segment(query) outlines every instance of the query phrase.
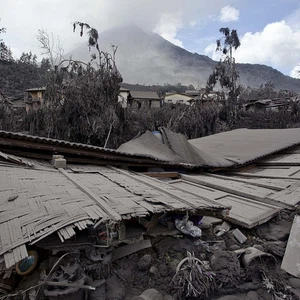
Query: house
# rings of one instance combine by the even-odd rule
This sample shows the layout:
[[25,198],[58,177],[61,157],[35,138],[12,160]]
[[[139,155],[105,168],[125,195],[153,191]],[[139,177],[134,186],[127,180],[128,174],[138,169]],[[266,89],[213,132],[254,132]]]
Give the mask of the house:
[[199,90],[187,90],[185,91],[185,95],[190,96],[194,98],[196,97],[200,97],[201,95],[205,93],[205,88],[203,88]]
[[287,109],[289,108],[292,102],[289,98],[284,98],[282,99],[278,98],[274,98],[276,99],[266,99],[255,101],[250,101],[250,103],[245,104],[244,107],[245,110],[251,112],[264,112],[271,111],[276,112]]
[[118,98],[118,102],[120,103],[123,108],[126,108],[128,103],[128,99],[130,91],[129,89],[126,89],[122,87],[120,87]]
[[[29,255],[28,248],[34,245],[39,249],[70,252],[75,249],[101,247],[113,246],[123,242],[130,243],[140,241],[151,229],[146,218],[156,218],[167,213],[185,216],[187,212],[196,214],[200,216],[209,215],[225,216],[230,208],[215,201],[206,200],[199,195],[185,194],[181,190],[166,183],[144,175],[112,167],[110,163],[119,159],[120,166],[129,160],[137,164],[147,165],[159,162],[146,156],[142,157],[123,153],[118,151],[87,145],[9,132],[0,131],[0,200],[0,238],[0,270],[8,269]],[[130,229],[132,224],[136,224],[133,233]],[[103,165],[96,165],[97,161]],[[165,225],[164,230],[169,230]]]
[[129,92],[128,101],[129,105],[135,105],[139,108],[146,106],[152,108],[160,108],[162,104],[162,100],[158,95],[156,92],[150,91],[131,91]]
[[202,101],[200,102],[213,101],[211,100],[217,101],[224,100],[224,96],[222,96],[220,92],[216,91],[212,91],[207,94],[205,88],[203,88],[199,90],[187,90],[185,91],[185,95],[192,97],[192,99],[187,101],[189,101],[191,103],[195,101]]
[[25,92],[25,97],[24,99],[26,111],[28,114],[28,112],[33,110],[33,111],[37,110],[43,106],[44,102],[44,97],[46,89],[45,87],[41,87],[39,88],[35,88],[27,89]]
[[171,104],[181,104],[190,105],[190,101],[194,99],[193,97],[183,94],[178,93],[174,92],[176,93],[166,93],[165,97],[164,98],[164,103]]

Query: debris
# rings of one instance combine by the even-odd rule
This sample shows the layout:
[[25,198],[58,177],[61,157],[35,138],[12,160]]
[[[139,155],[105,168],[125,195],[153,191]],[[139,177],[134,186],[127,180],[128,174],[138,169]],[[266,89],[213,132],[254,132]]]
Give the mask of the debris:
[[228,232],[231,228],[231,224],[227,223],[229,222],[224,221],[221,225],[217,225],[215,228],[214,233],[215,231],[216,236],[221,236],[226,232]]
[[263,287],[267,290],[268,294],[272,294],[272,299],[280,300],[281,299],[291,300],[295,299],[291,294],[291,288],[287,285],[286,285],[284,281],[281,280],[276,272],[274,273],[270,272],[267,270],[262,270],[262,281]]
[[[87,277],[81,277],[80,279],[73,282],[72,286],[70,286],[64,289],[58,288],[55,289],[51,288],[52,289],[46,288],[44,290],[44,295],[50,299],[51,300],[56,300],[57,298],[62,299],[66,299],[71,295],[76,298],[72,298],[74,299],[83,299],[84,297],[84,291],[81,287],[84,285],[85,279]],[[61,282],[61,284],[67,284],[67,281],[63,282]],[[60,282],[55,282],[59,288],[59,286]],[[60,277],[61,280],[63,280],[63,277]],[[57,276],[55,280],[58,280]],[[44,282],[41,283],[44,284]]]
[[105,286],[103,283],[103,280],[98,280],[92,281],[91,278],[87,278],[90,279],[87,283],[90,284],[96,288],[97,289],[93,291],[89,291],[89,300],[93,300],[106,299],[106,295]]
[[18,198],[18,195],[12,195],[14,196],[9,197],[7,201],[9,202],[13,201]]
[[282,220],[278,223],[272,222],[272,221],[262,225],[258,226],[256,231],[259,237],[266,240],[271,241],[275,241],[279,240],[283,241],[287,240],[288,237],[290,233],[292,224],[290,222],[283,220]]
[[148,248],[152,246],[150,240],[143,240],[136,243],[116,248],[112,251],[112,260],[114,261],[144,249]]
[[240,274],[240,263],[237,255],[235,252],[223,251],[219,251],[215,253],[210,257],[210,264],[211,268],[216,274],[216,279],[222,283],[227,283],[231,282],[234,278],[238,278]]
[[246,298],[245,300],[259,300],[259,294],[258,296],[257,292],[253,291],[251,291],[247,293]]
[[286,242],[281,241],[278,241],[274,242],[270,242],[265,246],[268,252],[269,252],[277,256],[282,257],[284,256],[285,251],[287,244]]
[[240,245],[239,247],[238,242],[233,235],[232,232],[225,232],[222,236],[223,239],[227,248],[227,250],[232,251],[236,251],[234,250],[240,249]]
[[[91,286],[80,284],[64,282],[46,281],[44,281],[40,283],[42,283],[49,286],[67,287],[73,287],[82,289],[91,290],[96,290],[96,288]],[[103,280],[102,284],[106,283],[105,282],[105,280]]]
[[131,299],[133,300],[163,300],[163,297],[160,292],[155,289],[149,289],[145,291],[139,296],[136,296]]
[[207,270],[204,266],[203,262],[199,259],[194,256],[194,253],[187,252],[187,257],[182,260],[177,266],[176,273],[173,278],[170,285],[175,289],[177,289],[180,300],[184,294],[187,297],[208,297],[211,291],[215,290],[216,286],[214,276],[215,278],[215,273]]
[[263,245],[255,244],[254,243],[253,247],[259,250],[264,252],[265,250]]
[[290,285],[292,285],[290,286],[296,289],[300,289],[300,279],[296,278],[290,278],[288,280]]
[[[94,290],[94,288],[86,288],[85,282],[87,277],[82,271],[81,266],[77,263],[68,263],[67,265],[63,265],[59,266],[57,270],[52,274],[51,274],[55,266],[51,269],[48,275],[39,283],[49,286],[44,289],[44,295],[50,299],[50,300],[54,300],[58,298],[61,299],[69,299],[70,295],[72,295],[73,299],[83,299],[84,295],[84,289]],[[56,264],[57,265],[58,263],[64,256],[63,255]],[[58,288],[54,288],[55,285]],[[65,287],[63,289],[60,287]]]
[[168,267],[164,264],[160,264],[158,267],[159,273],[162,277],[167,277],[169,275],[169,271]]
[[290,274],[296,277],[300,278],[300,250],[299,252],[300,244],[300,216],[296,215],[293,223],[285,253],[283,259],[282,263],[281,268]]
[[152,262],[152,258],[151,255],[147,254],[143,256],[139,259],[139,260],[137,264],[139,270],[142,271],[148,271],[150,268]]
[[238,240],[240,244],[244,244],[242,243],[246,242],[247,238],[239,229],[236,229],[232,231],[233,236]]
[[111,259],[111,248],[108,248],[102,247],[100,248],[93,248],[91,252],[89,254],[89,259],[91,259],[93,261],[101,261],[104,263],[108,263]]
[[212,225],[217,225],[222,223],[223,221],[222,219],[210,216],[203,216],[202,221],[201,219],[201,224]]
[[188,220],[188,215],[186,215],[182,220],[176,219],[175,222],[175,226],[178,230],[187,235],[191,235],[193,237],[200,237],[202,234],[202,232],[200,228],[196,226],[195,226],[193,222]]
[[16,264],[16,271],[18,275],[24,276],[29,274],[36,268],[38,261],[38,255],[37,251],[33,250],[29,250],[28,253],[28,257],[25,258]]
[[152,266],[149,271],[151,276],[155,277],[155,278],[159,277],[159,272],[157,267],[153,266]]
[[119,279],[116,274],[114,274],[106,280],[106,288],[107,294],[106,299],[111,300],[123,300],[125,297],[125,288],[121,281]]
[[213,253],[220,250],[224,250],[226,247],[225,248],[225,243],[222,239],[222,241],[210,241],[212,242],[204,241],[199,239],[193,244],[196,246],[200,246],[208,252],[212,252]]
[[242,260],[243,264],[246,268],[250,266],[250,265],[254,265],[255,261],[256,262],[259,264],[260,264],[262,259],[269,259],[275,265],[276,260],[274,256],[272,255],[259,250],[253,247],[248,247],[250,248],[247,248],[243,256],[242,255]]

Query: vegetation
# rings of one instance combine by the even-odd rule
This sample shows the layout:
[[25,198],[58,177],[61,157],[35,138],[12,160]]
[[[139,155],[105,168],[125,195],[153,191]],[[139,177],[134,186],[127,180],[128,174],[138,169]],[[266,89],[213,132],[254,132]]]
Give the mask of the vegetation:
[[207,84],[207,92],[211,92],[218,82],[222,88],[225,88],[228,93],[228,99],[226,105],[226,109],[228,121],[231,123],[236,121],[237,113],[238,96],[239,96],[241,89],[241,85],[238,84],[239,73],[236,68],[236,64],[233,55],[233,51],[240,47],[240,43],[238,35],[236,30],[231,30],[228,28],[221,28],[219,32],[223,34],[223,39],[217,40],[217,47],[216,51],[221,51],[224,56],[218,63],[215,68],[213,72],[209,77]]
[[[257,89],[249,88],[244,88],[239,85],[233,52],[240,45],[236,31],[224,27],[220,30],[224,37],[223,41],[217,41],[217,49],[226,55],[218,64],[208,81],[207,92],[211,91],[215,85],[220,84],[229,94],[227,105],[223,106],[214,100],[206,103],[195,102],[192,106],[167,104],[157,109],[129,107],[123,109],[118,102],[119,89],[120,85],[131,90],[152,90],[161,95],[171,91],[183,93],[188,89],[195,89],[193,85],[185,86],[180,83],[173,85],[168,84],[151,86],[131,85],[122,83],[122,78],[115,63],[115,57],[117,53],[117,47],[113,47],[112,53],[102,52],[99,46],[97,30],[82,22],[74,22],[74,31],[79,28],[81,37],[87,32],[88,48],[95,47],[96,54],[92,55],[89,64],[69,59],[63,60],[63,52],[59,42],[54,36],[44,31],[39,31],[38,39],[46,56],[39,65],[36,55],[24,52],[18,60],[0,60],[0,129],[11,131],[23,131],[38,135],[107,147],[114,148],[147,130],[153,131],[162,126],[167,127],[172,131],[184,133],[188,139],[201,137],[222,131],[241,127],[256,128],[282,128],[299,126],[299,108],[296,102],[292,109],[279,112],[246,112],[242,110],[242,104],[254,99],[279,98],[296,96],[292,91],[276,91],[272,82],[268,82]],[[28,88],[46,86],[46,93],[45,104],[40,110],[21,116],[12,108],[11,101],[18,98],[22,99],[24,90]]]

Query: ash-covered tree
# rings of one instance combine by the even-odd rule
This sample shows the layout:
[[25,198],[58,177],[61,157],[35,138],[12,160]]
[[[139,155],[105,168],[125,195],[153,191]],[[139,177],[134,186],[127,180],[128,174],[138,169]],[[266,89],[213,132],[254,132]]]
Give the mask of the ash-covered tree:
[[[86,30],[88,37],[88,48],[97,50],[91,56],[91,60],[87,62],[78,61],[71,58],[58,61],[54,58],[50,58],[50,62],[54,62],[55,64],[49,74],[49,79],[46,89],[45,102],[46,104],[39,114],[39,118],[45,122],[44,127],[48,132],[43,133],[50,137],[104,146],[108,136],[119,121],[118,110],[118,103],[119,83],[123,80],[116,66],[114,58],[116,47],[113,50],[112,54],[101,51],[98,42],[98,31],[85,23],[79,22],[75,22],[73,26],[75,32],[79,26],[81,36],[83,36]],[[46,49],[49,41],[43,40],[42,47],[45,53],[49,52],[52,49]],[[31,127],[32,131],[37,131],[40,129]],[[37,118],[36,114],[32,114],[33,119]],[[32,120],[31,124],[37,123]]]
[[[6,28],[2,27],[0,27],[0,61],[13,61],[13,58],[11,49],[4,43],[2,37],[1,39],[1,34],[2,34],[6,32]],[[0,20],[1,22],[1,18]]]
[[221,28],[220,31],[223,35],[222,39],[217,40],[217,46],[216,51],[222,52],[222,57],[214,69],[207,82],[207,91],[208,93],[213,90],[217,83],[219,83],[221,87],[227,91],[228,95],[226,106],[227,118],[229,122],[235,122],[238,102],[238,97],[241,90],[241,86],[238,82],[239,76],[236,66],[235,59],[233,55],[233,51],[240,47],[240,41],[236,30],[231,30],[228,28]]
[[14,60],[13,57],[11,49],[3,42],[0,42],[0,61],[12,61]]
[[31,65],[35,65],[36,67],[37,63],[37,57],[35,53],[34,55],[31,51],[27,53],[26,52],[22,52],[22,53],[18,61],[18,63]]

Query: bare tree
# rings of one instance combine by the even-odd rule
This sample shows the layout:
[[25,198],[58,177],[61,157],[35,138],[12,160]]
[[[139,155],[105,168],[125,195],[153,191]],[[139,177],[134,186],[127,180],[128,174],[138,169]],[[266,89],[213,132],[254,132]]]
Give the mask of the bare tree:
[[63,53],[64,53],[60,40],[58,36],[54,36],[53,32],[49,34],[46,30],[43,29],[39,29],[38,32],[37,39],[43,52],[41,53],[44,55],[48,58],[52,67],[53,67],[61,62],[63,58]]

